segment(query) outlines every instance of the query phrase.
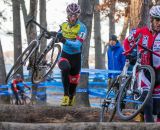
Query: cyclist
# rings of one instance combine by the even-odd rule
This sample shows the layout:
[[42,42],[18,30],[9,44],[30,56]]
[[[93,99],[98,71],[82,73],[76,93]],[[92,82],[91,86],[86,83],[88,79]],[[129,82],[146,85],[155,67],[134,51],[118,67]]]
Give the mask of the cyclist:
[[[55,41],[57,42],[61,42],[63,43],[63,47],[60,60],[59,59],[58,65],[61,70],[62,81],[64,89],[64,95],[62,99],[61,106],[72,106],[74,102],[75,99],[76,89],[77,86],[80,78],[81,62],[81,54],[82,46],[87,34],[87,30],[85,25],[79,20],[79,18],[81,11],[80,6],[76,3],[72,3],[68,5],[66,9],[67,15],[67,21],[62,23],[61,26],[61,31],[57,32],[50,32],[50,35],[55,36],[56,34],[59,40]],[[49,36],[46,37],[50,38]]]
[[[154,52],[159,53],[160,53],[160,5],[155,5],[157,6],[153,6],[150,10],[150,27],[144,27],[136,29],[136,30],[132,36],[128,37],[124,40],[124,46],[125,50],[128,50],[130,48],[130,44],[139,36],[140,33],[142,35],[140,40],[139,43],[146,47],[153,50]],[[145,122],[154,122],[153,114],[157,115],[157,122],[160,122],[160,57],[154,55],[147,51],[144,51],[142,48],[138,47],[138,51],[140,52],[143,51],[143,53],[141,55],[141,63],[147,65],[151,65],[155,69],[156,77],[155,87],[154,89],[152,98],[148,101],[144,108],[144,116]],[[149,87],[149,84],[147,84],[149,80],[148,76],[144,74],[143,75],[141,82],[141,86],[146,89]],[[145,92],[144,91],[144,95],[141,96],[145,96]]]
[[16,74],[15,79],[14,78],[11,84],[11,90],[12,90],[14,95],[15,95],[16,100],[15,104],[18,105],[19,98],[18,93],[20,93],[23,100],[24,87],[28,88],[30,91],[30,87],[26,85],[23,81],[22,76],[20,74]]

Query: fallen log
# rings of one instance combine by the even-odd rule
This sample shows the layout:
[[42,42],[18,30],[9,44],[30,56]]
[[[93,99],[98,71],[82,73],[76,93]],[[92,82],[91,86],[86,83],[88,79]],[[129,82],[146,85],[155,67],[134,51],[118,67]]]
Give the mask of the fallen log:
[[100,110],[99,108],[83,107],[67,107],[55,106],[37,105],[31,105],[33,106],[25,105],[0,105],[0,122],[16,122],[35,123],[43,123],[62,122],[98,122],[99,120],[99,114]]
[[30,123],[18,123],[4,122],[0,122],[0,129],[3,130],[159,130],[160,126],[160,124],[156,123],[122,123],[118,122],[114,123],[104,123],[92,122],[88,122],[70,123],[34,123],[36,124]]

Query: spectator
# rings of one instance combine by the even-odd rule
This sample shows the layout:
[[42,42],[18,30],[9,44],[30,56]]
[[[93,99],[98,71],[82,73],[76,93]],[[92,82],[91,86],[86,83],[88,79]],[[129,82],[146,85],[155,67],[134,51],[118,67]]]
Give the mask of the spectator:
[[[113,70],[118,71],[122,71],[125,63],[125,56],[122,54],[123,50],[123,49],[120,43],[117,39],[117,36],[115,35],[111,35],[111,37],[109,39],[109,45],[107,53],[108,55],[108,70],[115,71]],[[108,76],[108,88],[109,88],[113,79],[117,77],[118,73],[109,73]]]

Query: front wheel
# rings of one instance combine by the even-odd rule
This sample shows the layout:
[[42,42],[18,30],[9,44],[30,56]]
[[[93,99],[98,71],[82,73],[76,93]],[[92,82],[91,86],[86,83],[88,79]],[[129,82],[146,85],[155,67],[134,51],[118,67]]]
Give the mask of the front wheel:
[[46,48],[42,54],[41,53],[39,60],[38,58],[36,68],[33,72],[32,77],[32,82],[35,84],[42,82],[48,75],[48,74],[52,73],[52,71],[58,61],[58,60],[60,56],[61,50],[61,46],[58,44],[54,44],[53,48]]
[[111,122],[113,119],[115,115],[116,111],[116,103],[117,95],[120,83],[119,85],[119,78],[117,78],[113,80],[111,86],[109,87],[108,85],[108,90],[106,96],[106,97],[103,102],[101,107],[100,116],[100,122],[105,122],[103,121]]
[[10,70],[6,77],[6,83],[8,83],[8,81],[12,79],[17,72],[18,74],[19,69],[20,70],[23,65],[27,65],[29,62],[29,57],[32,55],[36,48],[37,44],[38,44],[36,40],[33,40],[23,52],[17,59],[15,63]]
[[[151,98],[153,89],[155,84],[155,73],[152,67],[148,65],[143,65],[139,67],[138,67],[136,71],[136,76],[135,74],[136,79],[134,81],[133,78],[135,76],[129,76],[126,80],[126,81],[120,90],[119,96],[118,97],[117,106],[117,110],[118,114],[122,120],[128,120],[132,119],[140,112],[141,112],[147,102],[148,102],[149,98]],[[142,79],[143,76],[143,81]],[[144,79],[145,77],[145,81]],[[150,87],[147,87],[148,86]]]

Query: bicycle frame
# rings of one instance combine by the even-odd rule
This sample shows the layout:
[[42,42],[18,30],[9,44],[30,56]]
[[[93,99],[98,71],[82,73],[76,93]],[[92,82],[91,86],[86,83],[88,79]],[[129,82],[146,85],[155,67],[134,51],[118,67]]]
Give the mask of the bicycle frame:
[[[35,51],[35,55],[33,63],[34,61],[33,66],[33,68],[31,69],[36,70],[38,68],[41,58],[44,56],[45,52],[46,52],[51,48],[53,47],[55,42],[57,38],[57,34],[54,38],[53,36],[52,39],[49,44],[45,49],[40,55],[39,57],[38,55],[38,51],[40,47],[42,37],[46,34],[44,33],[49,33],[47,30],[35,21],[32,19],[28,22],[32,22],[38,26],[42,29],[42,32],[38,35],[36,39],[30,42],[37,42],[37,44],[35,48],[32,52],[33,53],[29,53],[31,54],[26,58],[30,58],[30,57]],[[52,56],[53,54],[53,49],[52,51]],[[43,66],[42,67],[43,69]]]
[[[136,72],[137,68],[141,66],[141,54],[143,51],[142,49],[139,53],[138,48],[138,46],[144,49],[145,50],[150,52],[155,55],[160,57],[160,54],[157,53],[152,51],[153,50],[146,48],[148,47],[145,47],[139,43],[140,39],[142,35],[140,33],[139,35],[136,40],[136,41],[132,47],[131,46],[130,50],[127,51],[122,54],[126,54],[125,55],[132,51],[136,46],[137,48],[137,59],[132,71],[131,87],[131,91],[127,93],[133,93],[134,91],[134,84],[136,80]],[[138,85],[138,89],[140,90],[141,89],[141,85]]]

